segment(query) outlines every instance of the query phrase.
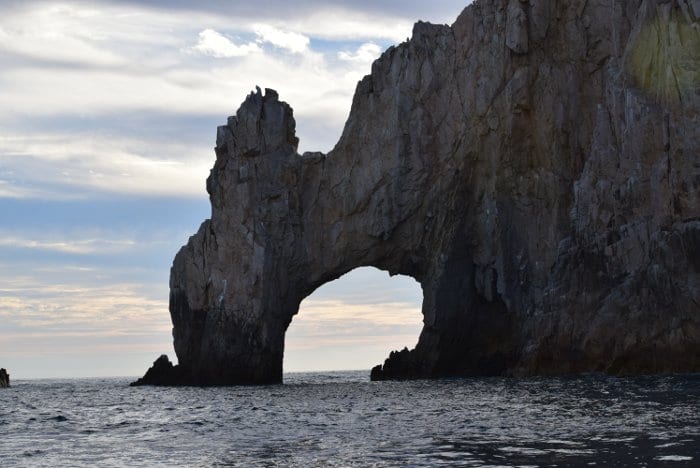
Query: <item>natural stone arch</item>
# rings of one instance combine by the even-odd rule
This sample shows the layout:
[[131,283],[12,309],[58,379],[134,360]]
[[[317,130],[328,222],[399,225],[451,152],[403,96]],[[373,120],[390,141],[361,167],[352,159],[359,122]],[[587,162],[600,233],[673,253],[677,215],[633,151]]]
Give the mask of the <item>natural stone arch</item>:
[[[676,103],[659,99],[627,68],[641,31],[660,14],[669,21],[687,21],[692,27],[666,29],[669,41],[696,43],[700,34],[696,10],[685,1],[637,0],[608,3],[481,0],[466,8],[452,27],[416,23],[411,40],[386,51],[358,86],[341,140],[331,152],[298,154],[292,110],[271,90],[251,94],[228,124],[217,129],[216,162],[207,183],[213,214],[177,255],[172,269],[170,307],[180,368],[163,381],[207,384],[281,382],[284,333],[301,300],[322,284],[359,266],[371,266],[416,278],[424,290],[424,327],[415,350],[387,362],[377,378],[584,372],[663,372],[700,370],[700,177],[696,164],[700,148],[700,93],[682,90]],[[700,56],[684,56],[683,66],[700,69]]]
[[[301,301],[320,286],[360,266],[371,266],[396,274],[408,275],[420,283],[424,292],[423,312],[426,325],[421,341],[429,344],[433,353],[412,365],[422,374],[431,375],[453,359],[457,343],[439,344],[440,329],[472,328],[458,318],[460,310],[474,302],[474,283],[474,268],[464,271],[463,262],[468,255],[455,245],[460,233],[465,236],[459,183],[463,174],[451,148],[415,147],[422,143],[403,136],[403,125],[397,115],[392,122],[376,111],[375,131],[385,133],[385,143],[342,141],[329,155],[313,154],[297,155],[292,111],[272,90],[251,94],[233,119],[218,131],[217,162],[207,182],[212,202],[212,217],[177,257],[173,269],[171,302],[176,348],[182,367],[194,369],[209,382],[276,382],[281,380],[284,333]],[[483,307],[502,309],[498,301],[484,302]],[[378,103],[383,108],[395,107],[390,103]]]
[[[408,275],[420,283],[424,293],[423,310],[425,327],[420,339],[428,351],[396,376],[439,375],[453,372],[452,363],[460,356],[459,374],[473,368],[480,372],[498,373],[504,370],[511,350],[505,335],[496,347],[483,345],[471,332],[477,326],[490,340],[509,328],[508,315],[491,284],[483,286],[490,296],[484,301],[476,290],[476,267],[469,266],[462,196],[459,192],[464,172],[451,144],[446,148],[411,139],[398,115],[388,118],[379,111],[396,108],[392,93],[383,94],[388,102],[375,103],[366,115],[374,115],[377,121],[360,123],[386,136],[362,141],[343,139],[327,156],[319,153],[297,155],[292,110],[271,90],[251,94],[227,126],[219,128],[216,163],[207,182],[212,202],[212,216],[177,256],[172,272],[171,303],[176,348],[182,368],[197,370],[195,380],[210,383],[264,383],[281,381],[284,334],[301,301],[322,285],[360,266],[372,266],[393,274]],[[425,124],[447,118],[450,106],[440,106],[441,116],[425,116]],[[488,362],[481,362],[477,349],[489,349]],[[441,342],[441,336],[449,330],[453,338]],[[494,322],[495,330],[484,333],[489,322]],[[469,308],[474,312],[465,318],[463,308]],[[351,118],[345,132],[353,132]],[[464,362],[463,356],[471,354],[475,357]],[[456,142],[455,135],[442,136]],[[447,28],[431,28],[438,32]]]

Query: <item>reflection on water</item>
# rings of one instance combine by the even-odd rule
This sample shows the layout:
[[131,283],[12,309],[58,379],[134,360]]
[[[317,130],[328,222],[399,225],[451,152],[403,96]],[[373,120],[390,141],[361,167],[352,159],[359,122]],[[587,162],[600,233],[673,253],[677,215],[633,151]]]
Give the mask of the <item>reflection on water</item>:
[[7,465],[83,466],[88,465],[327,466],[494,466],[645,465],[692,466],[700,461],[700,375],[627,379],[593,376],[563,379],[510,379],[502,378],[401,382],[369,382],[364,372],[288,374],[284,386],[215,388],[129,388],[127,379],[18,381],[14,388],[0,393],[0,459]]

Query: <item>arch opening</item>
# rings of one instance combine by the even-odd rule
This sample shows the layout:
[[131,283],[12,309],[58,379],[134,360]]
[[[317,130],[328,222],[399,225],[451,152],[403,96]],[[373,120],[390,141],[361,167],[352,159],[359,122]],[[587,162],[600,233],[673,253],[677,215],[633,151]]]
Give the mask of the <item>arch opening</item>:
[[368,370],[384,361],[392,351],[415,346],[423,326],[423,316],[421,310],[423,294],[420,284],[409,276],[399,275],[391,276],[386,272],[373,267],[359,267],[332,281],[325,283],[303,300],[286,333],[283,360],[284,373],[353,370]]

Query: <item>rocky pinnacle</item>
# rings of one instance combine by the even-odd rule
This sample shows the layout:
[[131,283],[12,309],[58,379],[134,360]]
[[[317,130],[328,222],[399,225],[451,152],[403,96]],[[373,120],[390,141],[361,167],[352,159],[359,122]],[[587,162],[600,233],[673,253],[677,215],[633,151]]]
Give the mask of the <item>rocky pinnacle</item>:
[[371,373],[374,379],[486,375],[533,375],[590,372],[625,374],[700,371],[700,1],[651,0],[606,2],[529,0],[479,0],[467,7],[452,26],[416,23],[410,40],[386,51],[357,86],[348,120],[336,147],[328,153],[298,153],[292,109],[273,90],[255,91],[217,132],[216,161],[207,182],[213,212],[175,257],[170,280],[170,308],[178,367],[160,362],[164,381],[199,385],[280,383],[285,333],[302,300],[318,287],[358,267],[369,266],[415,278],[423,287],[423,328],[415,348],[394,353]]

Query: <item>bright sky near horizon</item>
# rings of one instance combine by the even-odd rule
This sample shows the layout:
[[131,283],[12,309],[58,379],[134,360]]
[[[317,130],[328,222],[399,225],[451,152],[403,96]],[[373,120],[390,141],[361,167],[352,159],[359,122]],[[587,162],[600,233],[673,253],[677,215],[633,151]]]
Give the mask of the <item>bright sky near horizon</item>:
[[[294,108],[301,150],[329,150],[339,138],[356,84],[383,50],[408,38],[416,19],[451,24],[466,4],[466,0],[402,1],[214,1],[38,1],[0,0],[0,331],[0,364],[16,378],[140,375],[161,352],[174,357],[168,308],[168,274],[174,254],[210,213],[204,181],[213,162],[216,126],[224,123],[255,86],[274,88]],[[367,368],[382,361],[392,349],[415,345],[420,328],[421,287],[409,278],[392,278],[374,269],[359,269],[324,287],[305,300],[287,335],[285,371]]]

